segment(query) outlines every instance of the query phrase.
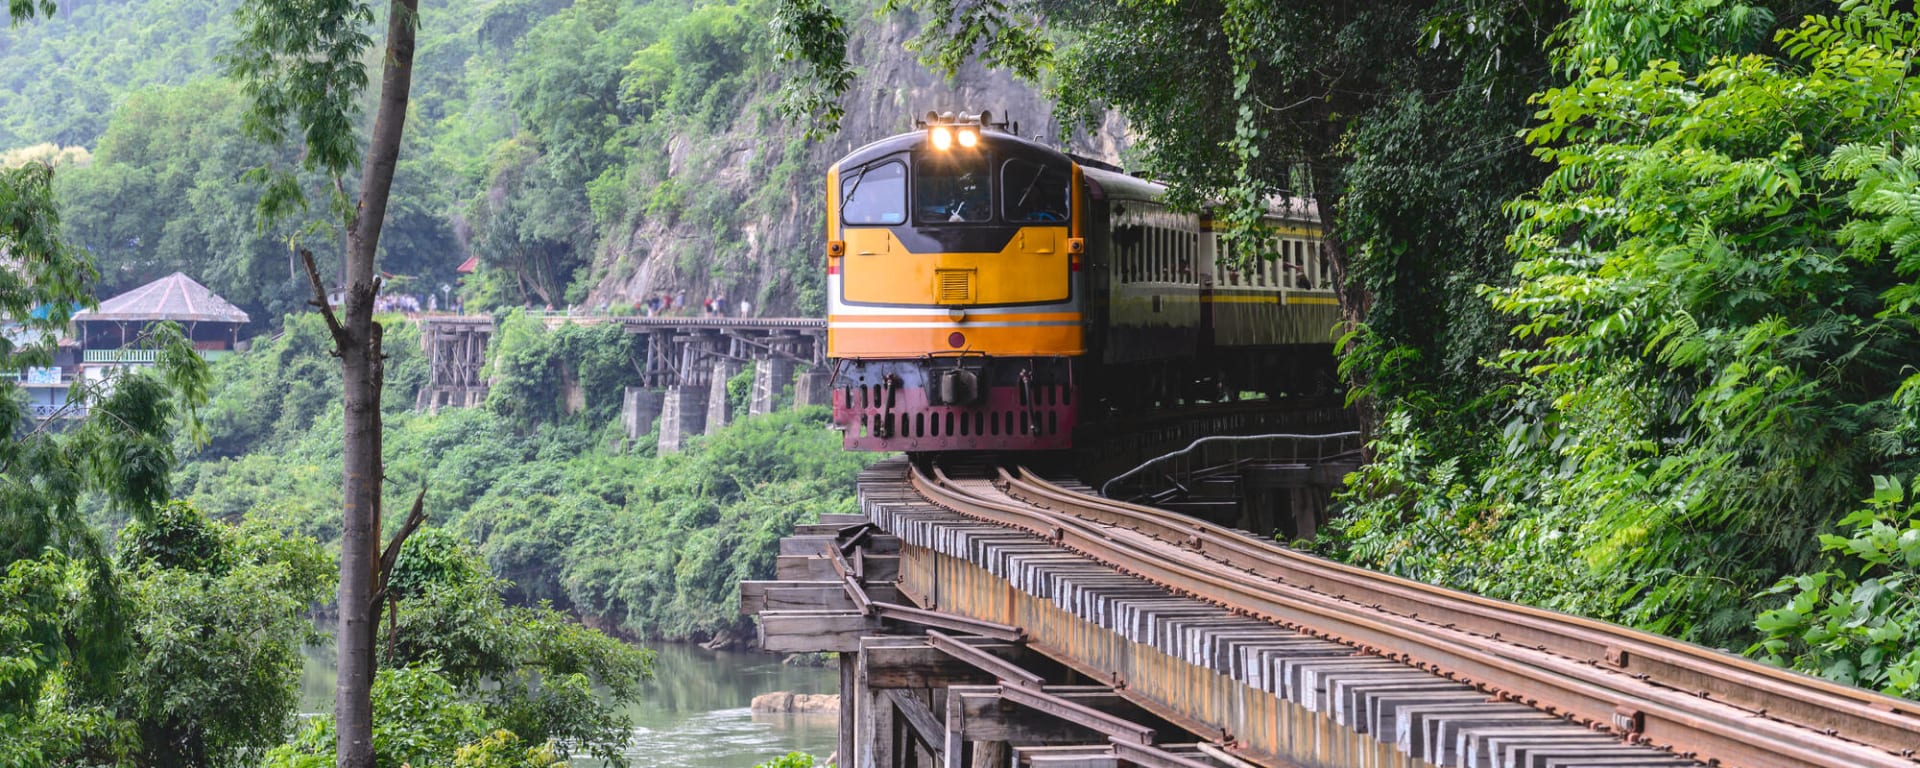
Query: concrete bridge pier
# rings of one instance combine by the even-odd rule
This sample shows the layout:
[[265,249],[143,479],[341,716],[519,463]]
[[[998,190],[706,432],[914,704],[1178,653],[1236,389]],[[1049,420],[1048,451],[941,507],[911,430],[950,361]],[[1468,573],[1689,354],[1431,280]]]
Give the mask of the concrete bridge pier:
[[755,362],[755,374],[749,411],[749,415],[763,415],[773,412],[778,398],[783,389],[793,380],[794,364],[791,359],[779,356],[761,358]]
[[798,374],[794,384],[794,408],[797,409],[815,405],[831,406],[830,373],[821,367]]
[[738,360],[722,358],[714,361],[710,370],[710,393],[708,397],[708,408],[706,416],[705,433],[709,435],[715,434],[728,425],[731,421],[732,413],[727,400],[727,382],[743,369],[743,364]]
[[658,449],[660,453],[671,453],[680,451],[687,437],[704,432],[708,412],[707,403],[709,387],[702,385],[680,385],[667,388],[663,401],[660,422]]
[[660,416],[663,405],[665,390],[661,388],[649,387],[626,387],[623,394],[622,407],[622,420],[625,436],[628,441],[635,441],[652,430],[656,419]]

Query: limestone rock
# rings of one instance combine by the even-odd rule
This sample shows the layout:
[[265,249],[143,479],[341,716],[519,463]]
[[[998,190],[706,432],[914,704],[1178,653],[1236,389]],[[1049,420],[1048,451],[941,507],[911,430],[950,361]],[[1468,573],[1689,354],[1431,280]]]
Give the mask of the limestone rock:
[[839,696],[831,694],[797,694],[790,692],[774,692],[757,696],[751,701],[750,708],[753,713],[760,714],[830,714],[839,712]]

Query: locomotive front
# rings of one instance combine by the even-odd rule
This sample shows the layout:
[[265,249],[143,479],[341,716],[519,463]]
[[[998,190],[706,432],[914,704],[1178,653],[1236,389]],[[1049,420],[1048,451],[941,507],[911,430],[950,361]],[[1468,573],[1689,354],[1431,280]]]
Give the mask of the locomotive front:
[[1037,450],[1068,448],[1076,418],[1076,367],[1084,349],[1082,259],[1085,250],[1083,182],[1080,167],[1062,153],[1008,133],[987,114],[959,115],[930,113],[918,129],[857,149],[830,168],[826,182],[829,298],[828,353],[833,369],[834,420],[848,449],[888,451]]

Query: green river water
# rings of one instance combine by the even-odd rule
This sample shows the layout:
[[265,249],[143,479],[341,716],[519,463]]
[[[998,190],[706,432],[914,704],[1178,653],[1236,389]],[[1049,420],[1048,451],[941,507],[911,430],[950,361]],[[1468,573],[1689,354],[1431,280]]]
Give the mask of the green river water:
[[[711,652],[691,645],[654,645],[657,655],[654,679],[645,686],[642,701],[626,710],[636,726],[628,752],[633,768],[747,768],[791,751],[810,752],[822,760],[834,750],[838,724],[835,716],[753,715],[747,707],[754,695],[778,691],[801,693],[837,693],[837,669],[781,665],[779,656],[754,653]],[[332,649],[308,649],[302,694],[303,712],[331,712],[333,691]]]

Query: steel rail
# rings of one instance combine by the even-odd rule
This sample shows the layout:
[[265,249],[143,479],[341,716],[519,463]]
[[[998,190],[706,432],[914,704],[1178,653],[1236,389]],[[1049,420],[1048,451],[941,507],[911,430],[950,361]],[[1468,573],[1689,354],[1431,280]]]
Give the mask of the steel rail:
[[1050,483],[1024,468],[1016,475],[1000,470],[1010,495],[1101,523],[1132,528],[1160,540],[1199,551],[1230,566],[1242,568],[1279,582],[1315,589],[1434,624],[1452,625],[1491,638],[1534,647],[1587,662],[1604,664],[1658,683],[1723,701],[1764,716],[1883,749],[1891,755],[1912,758],[1920,745],[1920,704],[1786,670],[1732,654],[1599,621],[1472,595],[1328,561],[1251,537],[1230,528],[1148,507],[1074,492]]
[[1203,437],[1195,440],[1185,447],[1148,459],[1137,466],[1107,480],[1101,485],[1100,492],[1105,497],[1114,484],[1143,472],[1157,463],[1190,454],[1203,446],[1271,440],[1292,439],[1303,442],[1310,441],[1326,442],[1358,437],[1362,434],[1357,431],[1345,431],[1336,433],[1312,435],[1308,434],[1274,433],[1247,435],[1215,435]]
[[1089,521],[1012,498],[984,478],[955,481],[937,466],[932,477],[915,467],[911,484],[929,501],[966,516],[1025,531],[1177,592],[1240,612],[1377,652],[1527,701],[1550,713],[1617,731],[1629,738],[1733,766],[1810,768],[1835,764],[1879,768],[1913,768],[1913,762],[1861,744],[1816,736],[1803,728],[1759,716],[1733,706],[1560,655],[1489,639],[1455,627],[1436,625],[1313,590],[1277,586],[1274,581],[1189,551],[1168,552],[1165,543],[1141,533]]

